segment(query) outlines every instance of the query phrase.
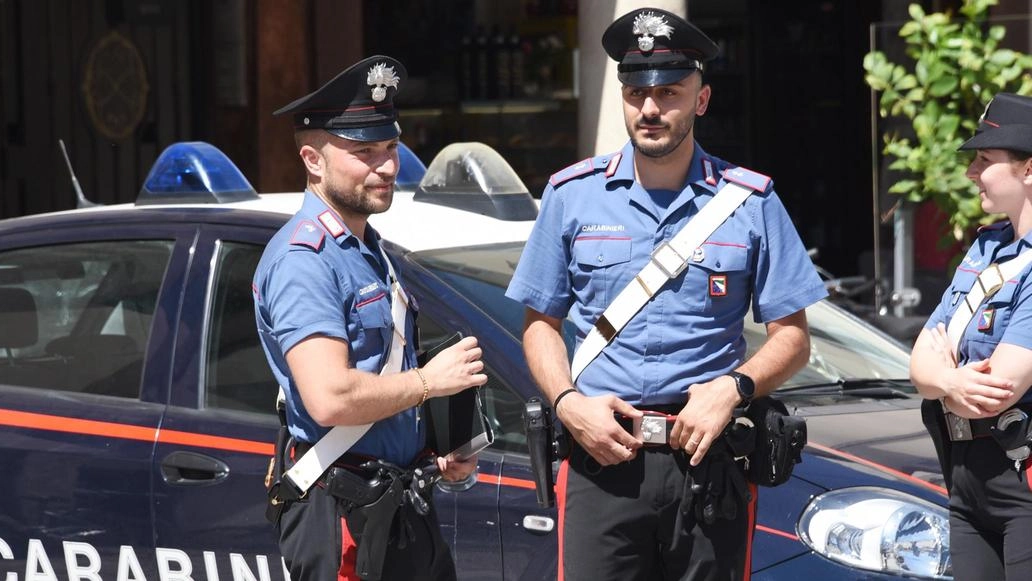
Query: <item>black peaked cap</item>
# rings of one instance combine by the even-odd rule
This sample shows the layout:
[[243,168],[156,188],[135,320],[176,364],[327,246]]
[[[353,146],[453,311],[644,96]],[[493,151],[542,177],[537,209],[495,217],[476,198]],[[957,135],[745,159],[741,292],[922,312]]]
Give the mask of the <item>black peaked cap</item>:
[[999,93],[991,100],[981,118],[975,135],[960,146],[959,150],[984,149],[1002,149],[1032,154],[1032,98],[1011,93]]
[[708,36],[695,26],[679,16],[657,8],[641,8],[628,13],[615,20],[606,30],[602,37],[603,48],[610,57],[618,62],[618,78],[622,84],[641,87],[669,84],[679,81],[696,70],[703,70],[704,63],[716,57],[719,51],[718,47]]
[[398,61],[390,57],[377,55],[359,61],[313,92],[274,112],[274,115],[289,113],[293,115],[294,130],[307,129],[323,129],[340,137],[357,141],[381,141],[396,138],[401,134],[393,101],[401,85],[407,80],[406,68]]

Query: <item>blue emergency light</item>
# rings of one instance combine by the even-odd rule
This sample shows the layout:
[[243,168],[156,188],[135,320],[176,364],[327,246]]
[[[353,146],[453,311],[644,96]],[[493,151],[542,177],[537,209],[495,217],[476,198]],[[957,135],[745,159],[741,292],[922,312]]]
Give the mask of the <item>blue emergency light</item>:
[[240,171],[222,151],[209,143],[198,141],[175,143],[164,150],[154,164],[136,200],[136,205],[184,203],[223,203],[258,199],[257,193]]

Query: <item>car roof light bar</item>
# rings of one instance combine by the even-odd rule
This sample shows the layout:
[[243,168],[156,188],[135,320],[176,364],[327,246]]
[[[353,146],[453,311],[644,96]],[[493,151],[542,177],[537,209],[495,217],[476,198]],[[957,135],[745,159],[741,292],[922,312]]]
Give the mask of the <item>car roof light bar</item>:
[[209,143],[197,141],[175,143],[164,150],[155,162],[136,200],[136,205],[187,203],[223,203],[258,199],[257,193],[240,171],[222,151]]

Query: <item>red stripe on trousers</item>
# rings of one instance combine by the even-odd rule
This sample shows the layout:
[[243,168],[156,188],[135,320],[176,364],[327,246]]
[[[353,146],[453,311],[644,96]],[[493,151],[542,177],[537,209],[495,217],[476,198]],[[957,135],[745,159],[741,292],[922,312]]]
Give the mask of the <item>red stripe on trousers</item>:
[[758,503],[758,488],[755,483],[749,482],[748,488],[751,498],[747,508],[748,519],[747,538],[747,542],[745,558],[745,562],[743,570],[743,581],[750,581],[751,577],[751,557],[753,546],[753,540],[755,532]]
[[564,459],[561,464],[559,470],[556,485],[556,498],[558,517],[558,564],[557,581],[564,581],[564,561],[563,557],[565,508],[566,502],[567,482],[569,467],[569,459]]
[[357,551],[357,545],[349,531],[347,523],[345,519],[341,517],[342,544],[341,551],[341,562],[337,577],[339,581],[360,581],[360,578],[356,571]]

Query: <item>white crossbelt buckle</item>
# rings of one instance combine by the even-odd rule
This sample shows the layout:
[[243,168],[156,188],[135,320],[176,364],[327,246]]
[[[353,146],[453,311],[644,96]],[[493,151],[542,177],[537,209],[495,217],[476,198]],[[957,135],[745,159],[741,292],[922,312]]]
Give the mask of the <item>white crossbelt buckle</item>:
[[991,297],[1002,288],[1005,282],[1004,278],[1001,273],[998,265],[994,263],[979,274],[978,281],[987,299]]
[[972,293],[969,292],[965,299],[965,303],[970,312],[974,313],[982,301],[990,298],[1003,287],[1006,281],[1002,274],[998,265],[994,263],[981,272],[977,278],[977,282],[983,293],[983,297],[979,298],[977,304],[972,304]]
[[650,259],[668,278],[672,279],[678,276],[688,266],[687,258],[681,255],[664,239],[653,251]]

